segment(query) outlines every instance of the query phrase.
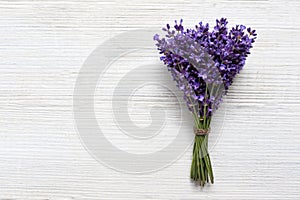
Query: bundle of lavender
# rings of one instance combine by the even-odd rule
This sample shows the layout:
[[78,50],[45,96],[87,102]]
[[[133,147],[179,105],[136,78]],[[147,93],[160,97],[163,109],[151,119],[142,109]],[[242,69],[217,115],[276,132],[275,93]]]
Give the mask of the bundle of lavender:
[[160,38],[157,33],[153,38],[157,42],[156,46],[162,55],[160,58],[168,68],[177,84],[178,88],[184,92],[184,98],[190,111],[193,115],[194,121],[194,131],[195,135],[192,162],[190,174],[192,180],[199,181],[201,186],[204,186],[206,182],[214,183],[214,179],[211,161],[208,151],[208,135],[213,114],[217,109],[223,97],[232,83],[233,79],[238,74],[245,64],[245,61],[256,38],[256,31],[241,25],[237,25],[228,31],[227,20],[224,18],[216,21],[216,25],[213,30],[209,30],[209,25],[201,22],[192,29],[183,30],[182,19],[179,24],[175,21],[174,29],[171,29],[169,23],[163,29],[166,33],[165,38]]

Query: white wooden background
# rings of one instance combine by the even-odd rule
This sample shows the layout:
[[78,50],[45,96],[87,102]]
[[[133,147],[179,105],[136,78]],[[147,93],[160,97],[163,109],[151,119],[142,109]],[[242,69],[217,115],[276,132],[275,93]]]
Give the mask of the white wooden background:
[[[300,1],[296,0],[142,0],[92,0],[70,1],[26,0],[8,1],[0,1],[0,199],[160,199],[300,199],[300,189],[300,130],[300,70],[299,66],[300,40]],[[189,170],[191,159],[191,146],[182,157],[170,166],[156,172],[136,175],[117,172],[96,161],[85,149],[81,143],[74,124],[72,102],[73,89],[79,71],[87,56],[101,43],[119,33],[137,28],[160,27],[173,20],[183,18],[187,26],[191,26],[201,20],[214,23],[215,18],[226,16],[232,26],[239,22],[257,29],[258,38],[244,69],[231,88],[225,103],[227,110],[221,136],[211,153],[217,183],[201,190],[189,181]]]

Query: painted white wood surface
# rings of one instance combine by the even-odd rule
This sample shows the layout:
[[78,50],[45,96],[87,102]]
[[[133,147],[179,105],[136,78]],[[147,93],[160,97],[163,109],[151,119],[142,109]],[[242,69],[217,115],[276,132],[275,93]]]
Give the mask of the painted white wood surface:
[[[300,1],[268,0],[157,0],[47,1],[19,0],[21,1],[0,1],[0,195],[0,199],[165,199],[300,199],[300,177],[300,122],[300,57],[300,23],[299,19]],[[104,166],[95,160],[85,149],[81,143],[74,124],[72,106],[72,96],[77,75],[85,59],[102,42],[119,33],[137,28],[159,27],[176,19],[184,18],[186,26],[191,26],[201,20],[214,23],[215,18],[226,16],[231,24],[242,23],[257,29],[258,39],[244,69],[231,88],[225,103],[227,109],[222,134],[211,153],[217,183],[201,190],[189,181],[189,171],[191,159],[191,146],[182,157],[170,166],[156,172],[136,175],[117,172]]]

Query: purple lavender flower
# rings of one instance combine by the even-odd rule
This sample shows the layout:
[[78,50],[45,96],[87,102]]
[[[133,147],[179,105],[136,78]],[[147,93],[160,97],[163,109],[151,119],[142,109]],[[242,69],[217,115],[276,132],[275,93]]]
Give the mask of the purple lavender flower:
[[162,55],[160,58],[171,73],[176,83],[178,88],[184,92],[184,98],[190,111],[193,113],[195,124],[195,137],[193,151],[193,156],[190,176],[193,180],[200,181],[201,186],[208,182],[214,183],[214,178],[210,158],[208,154],[207,141],[207,134],[210,129],[211,117],[222,100],[222,96],[226,93],[234,78],[245,65],[245,61],[256,38],[255,30],[251,30],[251,28],[247,28],[243,25],[237,25],[228,31],[227,26],[228,22],[224,17],[216,21],[216,25],[211,31],[208,25],[201,22],[192,29],[188,29],[184,30],[181,19],[179,24],[175,21],[174,30],[171,30],[169,23],[163,30],[167,33],[163,39],[156,34],[153,39],[157,42],[158,49]]
[[196,106],[197,116],[207,115],[209,117],[216,110],[224,95],[232,83],[235,76],[243,68],[245,61],[256,38],[256,31],[239,24],[230,30],[227,27],[228,22],[224,17],[216,21],[216,25],[210,32],[209,25],[201,22],[192,29],[188,29],[184,30],[181,19],[179,24],[175,21],[174,30],[171,30],[169,23],[163,30],[167,32],[164,38],[160,38],[158,34],[154,35],[154,40],[157,41],[157,46],[160,54],[162,54],[161,59],[176,78],[177,85],[185,83],[185,88],[181,85],[180,89],[185,92],[185,98],[191,111]]

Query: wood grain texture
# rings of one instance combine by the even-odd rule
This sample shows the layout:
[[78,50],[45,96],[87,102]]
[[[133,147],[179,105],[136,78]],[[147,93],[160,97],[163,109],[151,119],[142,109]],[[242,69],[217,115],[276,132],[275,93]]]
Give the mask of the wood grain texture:
[[[171,0],[167,1],[155,0],[122,0],[52,1],[21,0],[19,1],[0,1],[0,195],[0,199],[79,199],[232,199],[299,199],[300,169],[300,122],[300,56],[300,23],[299,18],[300,4],[299,0]],[[192,148],[188,149],[181,158],[170,166],[156,172],[137,175],[122,173],[110,169],[95,160],[85,149],[81,143],[74,124],[72,101],[75,82],[79,71],[84,61],[93,50],[104,41],[121,32],[138,28],[151,28],[160,27],[173,20],[183,18],[187,27],[191,26],[201,20],[214,23],[215,17],[228,17],[231,26],[241,22],[256,29],[258,33],[258,39],[244,69],[231,88],[226,100],[226,113],[223,129],[217,143],[211,153],[217,183],[202,190],[189,181],[189,173]],[[141,112],[138,117],[141,122],[148,122],[148,113]],[[109,96],[99,95],[97,101],[100,112],[102,103]],[[146,94],[137,100],[144,102],[150,101]],[[110,124],[106,124],[103,128],[111,135]],[[100,119],[110,117],[103,112],[98,115]],[[165,96],[158,96],[156,101],[164,101]],[[110,85],[116,79],[110,79],[105,84]],[[130,151],[138,151],[134,146]],[[157,59],[151,54],[149,58]]]

